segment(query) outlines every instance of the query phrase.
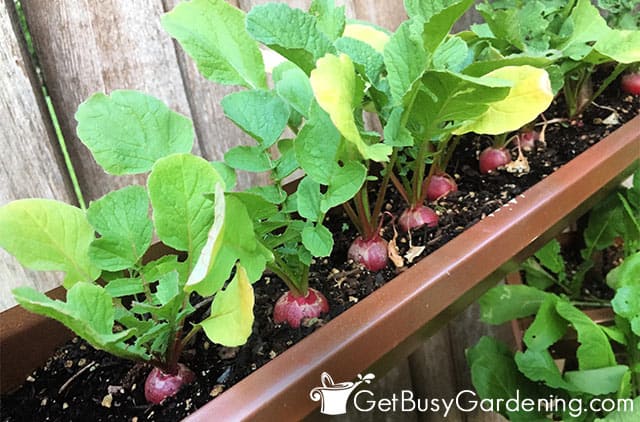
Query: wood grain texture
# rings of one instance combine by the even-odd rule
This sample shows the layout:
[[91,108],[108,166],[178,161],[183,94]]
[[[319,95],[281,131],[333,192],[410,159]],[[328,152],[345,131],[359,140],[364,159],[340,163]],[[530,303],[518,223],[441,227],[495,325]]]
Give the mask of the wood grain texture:
[[[482,336],[489,336],[494,337],[505,343],[513,350],[515,346],[510,324],[505,324],[497,326],[489,325],[480,320],[480,310],[478,304],[476,303],[470,306],[461,314],[448,324],[451,347],[451,355],[455,370],[455,383],[457,391],[467,390],[471,390],[475,391],[472,384],[470,370],[466,360],[465,354],[465,350],[475,345]],[[488,413],[477,410],[466,415],[468,421],[489,422],[505,421],[507,419],[496,413]]]
[[[455,366],[451,356],[451,346],[449,333],[446,325],[430,338],[408,358],[413,387],[416,397],[424,398],[449,400],[454,398],[458,392],[455,383]],[[445,411],[419,413],[419,422],[438,422],[446,420],[464,420],[464,415],[456,409],[452,409],[445,417]]]
[[[133,183],[144,183],[145,176],[108,176],[94,161],[89,151],[75,136],[75,123],[74,114],[79,104],[93,93],[99,91],[108,93],[116,89],[138,89],[155,96],[166,102],[171,108],[190,117],[191,113],[186,96],[174,46],[170,38],[161,28],[160,22],[163,6],[160,0],[144,0],[91,2],[84,0],[58,0],[54,8],[48,0],[24,0],[23,5],[44,76],[58,115],[63,133],[83,191],[87,199],[96,199],[111,190]],[[196,142],[194,152],[198,153],[200,149]]]
[[[44,104],[29,58],[24,47],[11,0],[0,1],[0,87],[0,149],[3,153],[0,165],[0,206],[16,199],[35,197],[56,199],[70,203],[76,203],[67,174]],[[0,248],[0,311],[13,306],[15,302],[10,292],[12,288],[29,284],[42,292],[58,286],[62,277],[56,274],[26,270],[11,256]]]
[[400,23],[407,19],[402,0],[387,0],[383,1],[373,0],[348,0],[352,9],[353,16],[357,19],[369,21],[393,31],[398,27]]

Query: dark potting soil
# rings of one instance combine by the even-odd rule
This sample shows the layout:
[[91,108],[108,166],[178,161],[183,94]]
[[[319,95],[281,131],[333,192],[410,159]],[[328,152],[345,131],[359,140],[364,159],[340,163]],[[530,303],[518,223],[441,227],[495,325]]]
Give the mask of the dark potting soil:
[[[330,258],[318,260],[312,267],[310,285],[326,294],[331,306],[331,312],[321,319],[309,321],[298,329],[275,325],[272,320],[273,303],[285,290],[285,285],[274,276],[267,274],[254,285],[256,299],[254,332],[244,347],[230,349],[212,344],[200,333],[180,359],[198,375],[196,381],[184,388],[176,397],[168,399],[161,405],[149,406],[144,399],[144,380],[150,368],[119,359],[90,347],[82,340],[76,338],[60,348],[44,367],[35,371],[17,391],[0,399],[2,421],[141,421],[145,420],[176,421],[193,412],[249,374],[362,299],[394,277],[399,270],[390,267],[378,273],[370,273],[347,261],[347,248],[356,235],[354,228],[341,213],[337,212],[326,222],[334,234],[336,246]],[[550,125],[546,131],[546,146],[538,144],[536,150],[526,154],[532,170],[521,177],[503,172],[493,175],[481,175],[477,169],[477,154],[492,141],[485,137],[472,137],[462,140],[451,161],[448,171],[458,183],[459,191],[430,205],[440,214],[440,222],[437,228],[415,230],[411,238],[401,234],[397,240],[401,256],[406,253],[410,245],[425,246],[424,257],[505,204],[620,126],[602,124],[614,107],[623,123],[635,116],[640,108],[640,98],[623,97],[616,85],[609,88],[597,102],[604,108],[591,106],[580,121]],[[391,213],[397,215],[404,204],[398,193],[391,187],[385,207]],[[560,98],[545,115],[548,119],[566,114]],[[393,225],[387,224],[382,235],[388,240],[393,237]],[[194,321],[202,320],[205,306],[193,316]],[[371,186],[372,197],[377,188]]]

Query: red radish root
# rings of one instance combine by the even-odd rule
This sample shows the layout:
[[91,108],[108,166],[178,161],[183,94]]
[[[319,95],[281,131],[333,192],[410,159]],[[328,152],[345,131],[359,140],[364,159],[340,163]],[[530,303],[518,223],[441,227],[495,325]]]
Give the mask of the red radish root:
[[512,161],[511,160],[510,152],[503,148],[497,149],[499,148],[488,147],[480,154],[479,159],[479,166],[481,174],[486,174],[490,173],[507,164]]
[[145,384],[145,397],[148,402],[154,404],[159,404],[167,398],[173,396],[185,385],[189,384],[195,380],[195,374],[183,364],[179,363],[177,373],[173,375],[164,373],[161,369],[154,367],[147,377]]
[[628,73],[622,77],[621,86],[623,91],[629,94],[636,95],[640,95],[640,73]]
[[427,187],[426,195],[428,200],[431,201],[447,196],[450,192],[456,192],[458,189],[457,185],[453,178],[449,175],[445,173],[439,173],[432,176],[429,183]]
[[412,229],[416,229],[425,225],[431,228],[437,226],[439,218],[437,214],[429,207],[423,205],[421,206],[413,207],[405,210],[398,219],[399,224],[403,231],[407,232]]
[[276,324],[286,323],[293,328],[299,328],[304,319],[317,318],[329,311],[329,305],[325,296],[318,291],[312,288],[308,288],[307,296],[296,296],[290,290],[279,298],[274,307],[274,313],[273,317]]
[[387,266],[388,260],[388,245],[386,241],[379,236],[374,236],[372,239],[364,241],[361,237],[357,237],[350,247],[348,253],[348,257],[364,266],[367,270],[375,272],[381,270]]
[[534,130],[530,130],[532,131],[523,132],[517,135],[516,140],[517,145],[524,151],[532,151],[535,147],[535,141],[540,140],[540,133]]

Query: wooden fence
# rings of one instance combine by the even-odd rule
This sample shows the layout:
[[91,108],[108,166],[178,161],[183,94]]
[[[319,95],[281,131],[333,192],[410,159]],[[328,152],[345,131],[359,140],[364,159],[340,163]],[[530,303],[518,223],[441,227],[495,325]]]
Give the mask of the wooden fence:
[[[163,100],[173,109],[193,119],[197,136],[193,152],[210,159],[220,159],[227,148],[247,142],[247,136],[224,118],[219,102],[231,89],[210,83],[199,75],[194,64],[160,27],[160,16],[175,5],[179,0],[108,0],[102,1],[70,0],[21,0],[38,63],[32,63],[13,0],[0,0],[0,147],[3,154],[0,160],[0,206],[14,199],[32,197],[51,198],[78,204],[46,103],[40,81],[44,80],[68,150],[68,158],[75,169],[81,190],[87,202],[117,188],[133,183],[145,183],[142,176],[115,177],[104,173],[75,135],[74,113],[80,103],[95,91],[109,92],[121,88],[142,90]],[[417,352],[388,373],[383,380],[376,382],[377,387],[390,392],[410,387],[421,397],[453,397],[457,391],[471,387],[463,353],[466,347],[474,343],[487,328],[478,323],[477,309],[472,308],[439,332]],[[14,305],[9,290],[19,285],[32,285],[42,292],[59,285],[60,274],[38,273],[24,269],[4,251],[0,250],[0,311]],[[393,31],[405,18],[401,0],[343,0],[348,16],[375,22]],[[495,415],[453,413],[447,420],[497,420]],[[266,179],[257,176],[241,175],[241,186],[264,183]],[[233,4],[245,10],[266,0],[231,0]],[[442,420],[442,415],[405,415],[402,420]],[[476,12],[470,12],[461,23],[462,28],[477,19]],[[307,8],[310,0],[288,0],[289,5]],[[368,420],[377,416],[363,414],[361,420]]]

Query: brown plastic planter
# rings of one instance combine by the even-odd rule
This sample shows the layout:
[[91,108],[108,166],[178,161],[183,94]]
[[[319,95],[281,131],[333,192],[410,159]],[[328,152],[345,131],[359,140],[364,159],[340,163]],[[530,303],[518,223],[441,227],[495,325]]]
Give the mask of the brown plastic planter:
[[[466,231],[324,326],[188,417],[187,421],[231,420],[298,420],[309,414],[318,404],[309,399],[309,391],[320,384],[320,374],[326,370],[339,382],[353,379],[356,375],[372,368],[380,374],[386,365],[409,353],[433,332],[450,319],[506,274],[514,271],[518,263],[553,237],[572,220],[585,211],[629,174],[640,154],[640,115],[501,209]],[[11,356],[20,356],[23,351],[13,350]],[[4,349],[4,340],[0,337],[0,348]]]

